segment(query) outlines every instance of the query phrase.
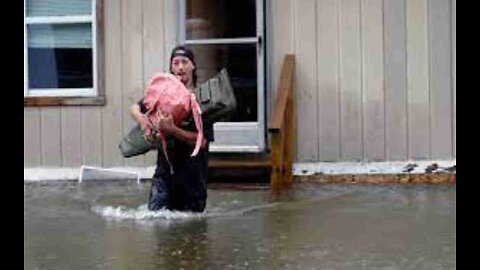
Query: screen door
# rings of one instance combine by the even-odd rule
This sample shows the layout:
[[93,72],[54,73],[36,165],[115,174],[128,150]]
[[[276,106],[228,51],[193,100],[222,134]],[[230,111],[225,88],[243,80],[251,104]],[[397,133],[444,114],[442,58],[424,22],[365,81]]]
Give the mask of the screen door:
[[265,97],[264,84],[265,80],[264,61],[264,44],[263,40],[264,32],[264,0],[243,0],[239,1],[225,0],[182,0],[180,3],[179,40],[190,47],[194,51],[197,67],[198,83],[202,83],[226,66],[230,77],[237,101],[237,110],[229,122],[219,122],[214,125],[215,140],[211,145],[211,152],[259,152],[265,149]]

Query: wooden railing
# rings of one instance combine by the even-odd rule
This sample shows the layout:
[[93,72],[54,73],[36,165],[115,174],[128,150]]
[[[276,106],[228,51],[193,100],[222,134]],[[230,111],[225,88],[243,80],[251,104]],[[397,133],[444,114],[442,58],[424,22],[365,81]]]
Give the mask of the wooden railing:
[[269,120],[268,126],[269,142],[269,153],[253,157],[251,156],[247,157],[243,155],[233,157],[215,156],[211,157],[209,163],[209,168],[214,169],[230,169],[234,170],[241,169],[245,170],[258,169],[268,169],[270,172],[270,186],[273,191],[279,191],[289,186],[292,181],[292,168],[293,158],[295,154],[295,131],[294,84],[293,80],[294,76],[294,55],[285,55],[283,62],[278,88],[276,94],[276,101],[272,116]]
[[279,190],[289,186],[292,181],[292,166],[295,148],[294,149],[295,139],[295,129],[294,86],[294,65],[295,59],[294,55],[285,55],[283,62],[277,93],[277,97],[274,110],[268,126],[270,149],[270,158],[271,168],[270,185],[273,190]]

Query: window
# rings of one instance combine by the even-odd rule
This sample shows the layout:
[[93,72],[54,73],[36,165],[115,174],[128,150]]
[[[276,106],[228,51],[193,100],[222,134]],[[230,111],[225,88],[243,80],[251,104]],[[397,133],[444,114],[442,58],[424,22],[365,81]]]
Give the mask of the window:
[[24,91],[25,105],[61,105],[100,104],[104,103],[103,87],[99,81],[99,73],[102,65],[99,60],[101,39],[101,26],[100,28],[102,5],[101,0],[24,0]]

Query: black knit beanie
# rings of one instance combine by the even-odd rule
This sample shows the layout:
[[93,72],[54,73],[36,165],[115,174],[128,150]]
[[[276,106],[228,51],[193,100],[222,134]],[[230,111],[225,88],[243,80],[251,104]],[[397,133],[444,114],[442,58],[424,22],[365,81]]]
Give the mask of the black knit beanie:
[[193,74],[193,82],[195,87],[197,82],[196,65],[193,52],[188,48],[182,45],[178,45],[180,46],[177,46],[172,50],[170,58],[170,72],[172,72],[171,66],[172,64],[172,59],[177,56],[182,56],[187,58],[191,61],[195,68],[194,67]]

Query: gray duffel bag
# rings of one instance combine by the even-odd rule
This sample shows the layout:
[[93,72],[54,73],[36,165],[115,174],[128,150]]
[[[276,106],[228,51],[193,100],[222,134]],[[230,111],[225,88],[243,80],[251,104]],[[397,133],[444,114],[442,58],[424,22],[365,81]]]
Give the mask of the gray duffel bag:
[[119,147],[123,157],[127,158],[139,155],[144,154],[153,149],[161,148],[161,142],[156,137],[156,133],[153,128],[150,136],[148,136],[148,140],[146,139],[142,130],[140,124],[136,124],[129,132],[120,142]]
[[[237,105],[233,89],[226,69],[224,67],[220,72],[195,88],[194,93],[202,111],[202,118],[204,118],[209,125],[219,121],[228,121],[228,120],[235,110]],[[127,158],[147,153],[148,151],[161,148],[161,141],[156,138],[156,130],[152,130],[151,135],[148,140],[143,136],[143,132],[139,124],[136,124],[129,132],[126,136],[124,136],[119,145],[120,150],[123,157]]]

